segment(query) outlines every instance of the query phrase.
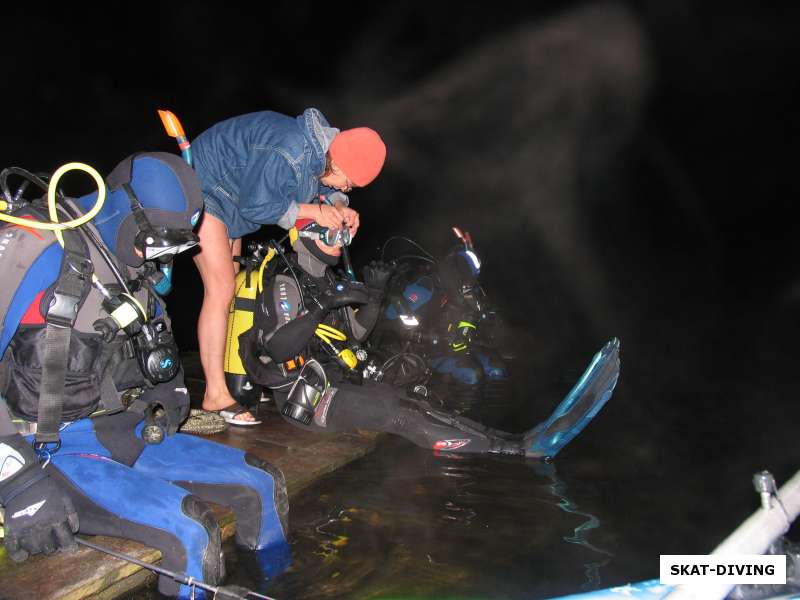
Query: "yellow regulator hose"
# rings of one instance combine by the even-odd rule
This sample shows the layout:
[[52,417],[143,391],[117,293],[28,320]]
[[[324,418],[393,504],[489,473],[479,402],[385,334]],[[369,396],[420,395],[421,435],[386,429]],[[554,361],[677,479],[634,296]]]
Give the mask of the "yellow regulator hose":
[[[24,227],[54,231],[56,237],[61,246],[65,245],[61,231],[78,227],[88,222],[98,214],[104,204],[106,193],[106,186],[100,174],[93,168],[87,164],[76,162],[71,162],[62,166],[54,172],[48,187],[48,211],[51,222],[43,222],[11,216],[0,212],[0,220]],[[58,182],[65,173],[76,170],[88,173],[96,182],[98,189],[98,197],[92,209],[78,218],[63,222],[58,221],[56,198]],[[96,275],[92,272],[92,281],[96,284],[100,283]],[[141,308],[141,304],[134,298],[130,298],[134,300]],[[4,208],[0,202],[0,209]]]
[[[101,209],[105,200],[106,188],[103,180],[99,173],[92,167],[83,163],[73,162],[62,166],[53,174],[48,187],[48,205],[49,215],[52,222],[44,222],[21,218],[5,214],[0,211],[0,220],[24,227],[54,231],[63,247],[63,240],[60,232],[65,229],[75,228],[86,223],[96,216]],[[79,170],[87,173],[92,176],[98,186],[98,197],[92,209],[78,218],[63,222],[58,222],[56,208],[57,183],[63,175],[71,170]]]

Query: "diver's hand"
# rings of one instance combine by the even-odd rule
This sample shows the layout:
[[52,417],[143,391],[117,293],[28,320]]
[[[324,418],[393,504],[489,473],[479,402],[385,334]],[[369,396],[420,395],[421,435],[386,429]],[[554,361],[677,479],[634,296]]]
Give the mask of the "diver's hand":
[[[349,197],[341,191],[337,191],[329,195],[328,202],[339,209],[342,214],[344,224],[350,231],[351,238],[355,236],[360,225],[359,213],[349,207]],[[337,228],[341,227],[341,221]]]
[[300,204],[298,214],[298,219],[309,218],[324,227],[335,229],[339,229],[346,220],[342,210],[347,208],[342,206],[332,206],[325,204]]
[[364,282],[367,286],[376,290],[384,291],[394,270],[390,265],[382,261],[373,261],[364,267],[363,272],[363,276]]
[[[31,555],[39,553],[52,554],[60,550],[75,550],[74,534],[78,531],[79,522],[78,515],[70,498],[62,491],[57,483],[45,472],[43,478],[34,481],[27,489],[11,497],[5,506],[5,546],[10,558],[16,562],[24,561]],[[37,463],[32,470],[41,471]],[[4,495],[12,495],[15,490],[11,490]]]
[[[342,214],[344,224],[349,228],[350,232],[351,238],[355,237],[359,227],[360,223],[359,213],[356,211],[346,206],[338,205],[337,207]],[[341,221],[339,226],[341,228]]]
[[334,308],[356,304],[365,304],[369,302],[370,298],[369,291],[363,283],[350,281],[337,281],[330,289],[326,290],[320,299],[320,303],[324,310],[330,310]]

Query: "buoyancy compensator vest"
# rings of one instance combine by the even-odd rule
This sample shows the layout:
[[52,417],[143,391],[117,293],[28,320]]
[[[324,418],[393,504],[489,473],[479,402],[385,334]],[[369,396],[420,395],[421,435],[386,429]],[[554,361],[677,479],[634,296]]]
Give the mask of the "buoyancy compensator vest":
[[[105,250],[93,225],[85,224],[82,229],[64,230],[65,247],[61,247],[51,232],[6,225],[0,231],[6,250],[0,257],[0,268],[6,285],[0,286],[0,306],[7,306],[0,342],[4,350],[0,387],[15,415],[29,421],[37,421],[42,432],[42,407],[60,404],[60,409],[44,429],[52,429],[63,421],[72,421],[86,416],[123,410],[122,393],[127,389],[150,386],[175,377],[180,366],[168,319],[159,298],[141,281],[131,277],[131,271]],[[60,355],[54,358],[51,350],[53,330],[62,337]],[[135,307],[136,316],[112,315],[124,302]],[[34,207],[28,206],[20,211],[23,216],[44,220]],[[98,326],[110,320],[118,326],[112,331]],[[58,398],[44,401],[48,388],[50,395]],[[123,301],[110,301],[126,297]]]

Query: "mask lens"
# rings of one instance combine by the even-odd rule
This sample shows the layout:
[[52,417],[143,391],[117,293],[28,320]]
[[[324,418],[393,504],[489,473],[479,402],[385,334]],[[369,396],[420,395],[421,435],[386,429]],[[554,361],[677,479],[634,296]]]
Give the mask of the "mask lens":
[[182,244],[170,246],[157,247],[153,246],[145,246],[144,253],[146,260],[152,260],[168,256],[173,256],[191,248],[197,245],[198,241],[189,241]]
[[345,228],[341,229],[328,229],[325,234],[324,242],[329,246],[335,246],[342,247],[351,243],[351,237],[349,228]]
[[156,231],[151,230],[140,232],[136,239],[136,246],[141,250],[143,255],[146,260],[152,260],[172,256],[198,245],[198,237],[190,230],[169,230],[163,229]]
[[323,240],[326,245],[330,246],[334,246],[338,245],[339,239],[339,230],[330,228],[325,231]]

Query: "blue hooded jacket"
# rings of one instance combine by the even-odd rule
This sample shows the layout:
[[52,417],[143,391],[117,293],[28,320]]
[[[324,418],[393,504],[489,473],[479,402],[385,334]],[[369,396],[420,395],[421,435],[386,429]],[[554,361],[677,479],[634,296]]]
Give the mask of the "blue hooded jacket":
[[300,203],[312,202],[321,193],[325,194],[334,191],[319,184],[319,177],[324,172],[326,151],[339,130],[331,127],[318,109],[309,108],[296,118],[269,111],[246,114],[217,123],[195,139],[192,145],[196,170],[201,184],[206,211],[226,224],[229,238],[234,239],[255,231],[265,224],[277,224],[286,229],[291,228],[296,220]]

